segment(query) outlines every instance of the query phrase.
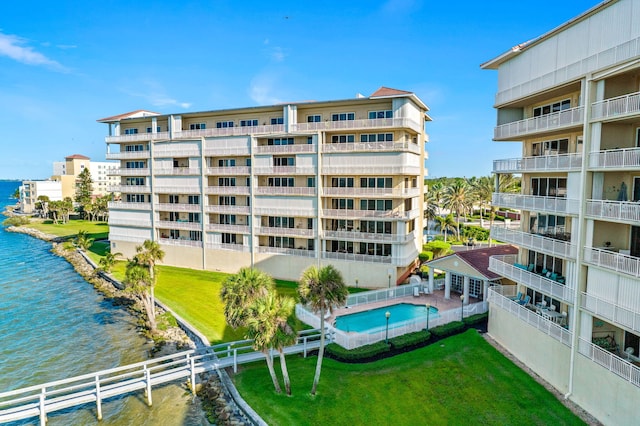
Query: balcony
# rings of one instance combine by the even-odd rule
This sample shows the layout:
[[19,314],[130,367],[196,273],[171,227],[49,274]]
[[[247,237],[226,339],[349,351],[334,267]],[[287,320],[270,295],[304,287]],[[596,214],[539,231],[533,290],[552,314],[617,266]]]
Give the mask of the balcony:
[[169,139],[169,132],[160,132],[154,133],[150,132],[148,133],[144,133],[128,134],[116,136],[107,136],[105,139],[106,143],[121,143],[141,141],[145,141],[165,139]]
[[255,195],[287,195],[310,196],[316,196],[316,187],[279,187],[259,186],[255,188]]
[[147,168],[116,168],[108,171],[108,176],[125,176],[123,177],[132,176],[149,176],[151,171]]
[[370,197],[395,197],[408,198],[420,196],[421,193],[419,188],[411,188],[407,189],[399,188],[373,188],[351,187],[325,187],[323,190],[323,196],[341,196],[345,195],[347,196]]
[[225,224],[210,223],[206,225],[206,231],[211,232],[219,232],[239,234],[250,234],[250,227],[247,225]]
[[113,218],[109,218],[108,223],[111,226],[137,227],[146,228],[151,228],[151,220],[135,220],[125,219]]
[[254,174],[259,175],[315,175],[317,171],[317,168],[313,166],[268,166],[264,167],[254,167]]
[[348,152],[410,152],[420,155],[421,149],[418,144],[410,142],[398,142],[386,141],[384,142],[368,142],[364,143],[360,142],[350,143],[329,143],[323,144],[321,149],[323,153]]
[[629,117],[640,113],[640,92],[638,92],[629,94],[592,103],[592,120],[621,119]]
[[283,206],[265,207],[254,207],[253,211],[255,215],[268,216],[277,216],[300,217],[315,217],[317,213],[316,209],[311,207],[307,208],[292,208],[282,205]]
[[591,247],[585,247],[584,252],[584,262],[590,264],[606,269],[620,273],[632,276],[636,278],[640,278],[640,258],[618,253],[610,250]]
[[[204,152],[205,156],[250,156],[250,150],[249,146],[234,147],[214,146],[209,146],[205,145]],[[205,140],[205,144],[207,143]]]
[[158,240],[160,244],[176,246],[189,247],[199,247],[199,248],[203,247],[202,241],[190,240],[181,238],[177,239],[167,238],[161,238]]
[[234,214],[246,214],[246,215],[250,214],[250,206],[228,205],[209,205],[205,207],[205,213],[213,213]]
[[198,231],[202,229],[202,225],[200,222],[176,221],[163,220],[159,220],[155,222],[156,228],[170,229],[179,230],[193,230]]
[[411,129],[418,133],[424,133],[424,126],[420,123],[408,118],[385,118],[383,119],[362,119],[354,120],[332,121],[305,123],[296,123],[291,125],[291,132],[309,133],[310,132],[340,130],[356,130],[377,129],[400,128],[406,128]]
[[534,117],[497,126],[494,130],[494,140],[513,140],[513,138],[528,136],[559,130],[582,126],[584,118],[584,106],[578,107],[537,117]]
[[575,259],[577,254],[577,249],[575,245],[568,242],[529,233],[518,230],[511,229],[503,227],[493,226],[491,229],[491,237],[500,241],[516,245],[520,247],[529,249],[567,259]]
[[323,237],[327,239],[350,241],[365,241],[370,242],[393,243],[404,243],[415,240],[415,231],[405,235],[397,234],[370,233],[357,231],[338,231],[328,230],[324,232]]
[[154,193],[157,194],[200,194],[201,192],[199,186],[172,186],[174,185],[167,186],[159,185],[154,188]]
[[105,156],[106,160],[116,160],[139,159],[150,159],[150,151],[145,150],[143,151],[128,151],[113,153],[108,152]]
[[154,169],[154,174],[159,176],[163,175],[178,176],[196,176],[201,174],[201,169],[197,167],[171,167],[169,168],[160,168]]
[[118,192],[127,194],[133,194],[150,193],[152,188],[148,185],[116,185],[114,186],[109,186],[108,189],[109,192]]
[[140,203],[130,202],[112,201],[108,203],[108,209],[111,210],[151,210],[151,203]]
[[591,218],[596,219],[614,221],[637,226],[640,226],[640,204],[636,202],[604,200],[594,200],[587,200],[586,209],[586,215]]
[[325,259],[331,259],[355,262],[377,263],[384,264],[393,264],[405,266],[406,264],[395,262],[394,264],[394,259],[390,256],[382,256],[351,253],[327,252],[323,252],[321,256]]
[[209,167],[205,170],[207,175],[227,176],[250,175],[252,169],[248,166],[231,166],[227,167]]
[[634,170],[640,168],[640,148],[626,148],[622,149],[617,149],[598,151],[590,153],[589,158],[589,168],[593,170]]
[[640,387],[640,368],[628,361],[623,359],[612,353],[582,338],[579,338],[578,347],[578,352],[582,355],[622,378],[635,386]]
[[154,149],[154,158],[159,158],[190,157],[201,157],[200,149],[197,147],[191,146],[179,148],[176,148],[176,145],[179,146],[179,144],[172,144],[168,146],[174,149]]
[[614,303],[606,301],[602,299],[587,293],[582,293],[581,306],[584,309],[599,317],[616,323],[636,332],[636,333],[640,332],[640,312],[630,310]]
[[533,272],[531,272],[515,266],[516,260],[516,256],[512,255],[504,256],[492,256],[489,260],[489,270],[504,277],[512,280],[527,287],[541,292],[570,305],[573,305],[573,296],[574,290],[567,286]]
[[226,250],[242,252],[250,252],[250,247],[242,244],[222,243],[205,243],[205,248],[207,249],[222,250]]
[[174,139],[191,139],[205,137],[232,136],[244,136],[256,134],[262,134],[283,133],[285,130],[283,125],[262,125],[260,126],[246,126],[222,128],[211,128],[199,130],[183,130],[174,132]]
[[412,219],[418,217],[421,212],[418,208],[410,211],[388,210],[369,210],[347,209],[323,209],[323,217],[332,218],[348,219],[373,218],[393,220],[403,220]]
[[315,250],[297,249],[277,247],[259,246],[258,247],[257,253],[274,254],[285,255],[305,257],[315,257]]
[[156,206],[156,210],[160,211],[177,212],[201,212],[201,205],[197,204],[172,203],[157,203]]
[[395,166],[372,164],[350,164],[348,165],[342,165],[322,166],[322,174],[329,175],[401,175],[409,175],[413,176],[418,175],[422,176],[422,169],[418,166],[399,165]]
[[253,148],[253,152],[257,155],[262,154],[284,154],[307,153],[315,153],[317,148],[316,144],[295,144],[291,145],[267,145],[257,146]]
[[218,194],[227,194],[246,195],[250,195],[250,187],[246,186],[209,186],[205,188],[205,194],[217,195]]
[[492,204],[496,206],[531,211],[553,213],[558,213],[577,216],[580,208],[580,201],[577,199],[569,199],[561,197],[549,197],[517,194],[505,193],[493,193],[492,198]]
[[515,291],[515,286],[493,286],[488,289],[488,300],[490,304],[499,307],[538,330],[565,345],[571,348],[573,333],[549,320],[543,318],[542,316],[510,299],[508,294],[512,287]]
[[496,160],[493,163],[493,173],[512,173],[535,172],[560,171],[577,171],[581,169],[582,157],[582,153],[572,153],[566,154],[539,156]]
[[314,238],[316,232],[312,229],[307,229],[283,227],[258,227],[256,233],[260,235],[275,236],[290,236],[295,237]]

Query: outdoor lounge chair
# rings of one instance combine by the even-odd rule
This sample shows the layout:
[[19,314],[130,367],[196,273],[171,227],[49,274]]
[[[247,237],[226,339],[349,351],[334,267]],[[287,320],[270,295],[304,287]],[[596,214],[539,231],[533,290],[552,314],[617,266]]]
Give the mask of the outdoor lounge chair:
[[518,292],[516,296],[515,297],[511,297],[511,300],[518,301],[522,298],[522,292]]
[[529,295],[526,295],[524,298],[524,299],[518,301],[519,304],[525,306],[530,302],[531,298]]

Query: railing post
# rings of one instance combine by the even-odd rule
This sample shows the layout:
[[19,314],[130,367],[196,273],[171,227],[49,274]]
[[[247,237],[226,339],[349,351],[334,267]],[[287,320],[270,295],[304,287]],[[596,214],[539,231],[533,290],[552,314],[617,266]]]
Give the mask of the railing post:
[[147,403],[150,408],[152,406],[151,377],[150,371],[145,364],[144,369],[146,383],[146,387],[145,391],[147,399]]
[[103,416],[102,414],[101,397],[100,382],[99,375],[96,375],[95,379],[96,393],[96,400],[97,418],[100,422],[102,420]]
[[306,335],[303,339],[303,357],[306,358],[307,356],[307,337]]
[[233,367],[234,373],[237,373],[237,348],[233,350],[233,356],[234,360],[233,363]]
[[196,388],[195,366],[195,361],[188,353],[187,355],[187,361],[189,362],[190,370],[191,383],[192,393],[195,397],[197,395]]
[[40,395],[39,402],[40,420],[40,424],[41,426],[45,426],[47,421],[45,406],[46,389],[47,388],[43,387]]

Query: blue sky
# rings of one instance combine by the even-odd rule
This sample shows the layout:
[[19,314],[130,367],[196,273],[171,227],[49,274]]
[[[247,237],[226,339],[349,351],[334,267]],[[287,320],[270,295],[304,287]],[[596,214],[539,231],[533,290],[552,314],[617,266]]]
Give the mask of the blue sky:
[[262,105],[289,101],[341,99],[372,94],[380,85],[415,92],[430,108],[434,121],[427,126],[430,136],[428,169],[431,177],[489,175],[493,159],[519,156],[519,145],[491,142],[495,120],[493,105],[497,76],[495,71],[480,70],[479,65],[516,45],[538,36],[597,4],[599,0],[539,0],[534,3],[508,0],[443,2],[434,0],[346,1],[164,1],[138,2],[109,0],[97,1],[20,1],[3,2],[0,26],[0,140],[4,152],[0,159],[0,178],[47,178],[52,172],[52,163],[74,153],[85,154],[95,161],[105,161],[107,127],[95,120],[138,109],[169,113]]

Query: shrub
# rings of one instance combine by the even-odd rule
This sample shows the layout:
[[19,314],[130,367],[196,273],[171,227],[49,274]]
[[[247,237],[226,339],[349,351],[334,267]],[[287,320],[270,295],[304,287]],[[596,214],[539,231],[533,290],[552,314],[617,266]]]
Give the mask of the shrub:
[[488,319],[488,312],[486,313],[478,314],[467,317],[463,319],[463,321],[466,325],[471,326],[477,325],[482,323]]
[[30,221],[28,217],[24,216],[15,216],[7,218],[3,221],[3,225],[6,226],[17,226],[26,225],[30,223]]
[[489,236],[489,230],[483,228],[478,226],[468,225],[461,225],[461,236],[465,238],[471,238],[479,241],[483,241],[488,240]]
[[429,251],[422,251],[419,255],[418,257],[420,262],[422,263],[431,260],[433,257],[433,252]]
[[415,332],[395,337],[388,340],[394,350],[410,349],[425,345],[429,340],[432,334],[428,332],[423,330],[421,331]]
[[441,338],[451,336],[457,334],[461,332],[465,329],[465,323],[461,321],[457,321],[446,324],[430,329],[431,334],[437,337]]
[[333,343],[326,346],[326,352],[330,357],[343,362],[354,362],[374,359],[377,357],[390,351],[389,345],[383,341],[368,345],[367,345],[350,350],[344,348],[337,344]]

